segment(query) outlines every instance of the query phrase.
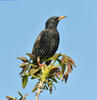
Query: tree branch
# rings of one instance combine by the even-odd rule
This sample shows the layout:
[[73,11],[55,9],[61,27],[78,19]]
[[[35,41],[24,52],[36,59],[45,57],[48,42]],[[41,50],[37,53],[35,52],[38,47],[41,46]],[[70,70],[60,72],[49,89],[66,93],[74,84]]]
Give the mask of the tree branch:
[[43,82],[41,81],[40,80],[39,85],[37,89],[37,91],[35,95],[36,95],[36,100],[39,100],[39,96],[42,91],[41,86],[42,88]]

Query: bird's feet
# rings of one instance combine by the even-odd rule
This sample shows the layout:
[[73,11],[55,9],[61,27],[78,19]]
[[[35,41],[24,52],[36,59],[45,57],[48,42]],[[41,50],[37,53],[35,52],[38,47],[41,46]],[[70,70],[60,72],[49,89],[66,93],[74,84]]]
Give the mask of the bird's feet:
[[40,57],[37,57],[37,62],[40,68],[41,67],[46,65],[40,63],[41,61],[40,62]]
[[39,67],[44,67],[44,64],[38,63]]
[[47,60],[46,65],[51,65],[51,60],[49,61],[48,62]]

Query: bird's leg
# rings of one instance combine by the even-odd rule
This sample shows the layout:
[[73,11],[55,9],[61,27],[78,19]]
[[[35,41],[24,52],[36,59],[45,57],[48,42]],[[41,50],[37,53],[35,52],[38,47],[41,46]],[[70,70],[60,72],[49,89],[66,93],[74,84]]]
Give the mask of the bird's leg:
[[48,62],[47,60],[46,65],[51,65],[51,60],[49,61]]
[[40,68],[41,67],[45,65],[43,64],[41,64],[40,61],[40,57],[37,57],[37,62]]

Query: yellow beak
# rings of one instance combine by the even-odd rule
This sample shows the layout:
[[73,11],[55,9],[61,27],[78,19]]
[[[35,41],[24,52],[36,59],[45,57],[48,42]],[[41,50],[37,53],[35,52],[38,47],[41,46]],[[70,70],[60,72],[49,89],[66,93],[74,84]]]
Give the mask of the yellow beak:
[[57,19],[60,20],[67,17],[68,16],[62,16]]

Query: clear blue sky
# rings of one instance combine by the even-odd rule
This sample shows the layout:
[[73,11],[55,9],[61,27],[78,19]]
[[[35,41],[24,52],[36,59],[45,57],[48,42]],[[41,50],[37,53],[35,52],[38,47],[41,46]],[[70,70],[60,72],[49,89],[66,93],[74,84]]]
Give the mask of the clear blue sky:
[[50,95],[48,91],[44,91],[40,96],[40,100],[60,100],[58,99],[67,100],[97,100],[97,0],[19,0],[7,0],[0,0],[0,100],[6,100],[5,97],[6,95],[15,96],[19,97],[17,91],[20,90],[23,94],[28,93],[29,93],[28,100],[33,100],[35,99],[35,95],[31,91],[35,84],[35,81],[33,81],[29,80],[27,87],[24,89],[22,89],[21,80],[19,76],[20,68],[18,67],[21,62],[20,60],[17,60],[17,57],[24,56],[26,52],[31,52],[34,42],[37,36],[40,32],[40,31],[44,29],[45,25],[45,21],[50,17],[55,16],[62,16],[64,15],[69,16],[65,19],[61,20],[58,26],[58,29],[60,33],[60,37],[61,39],[59,48],[57,52],[61,52],[70,56],[74,59],[78,68],[74,69],[74,70],[70,75],[67,84],[63,82],[59,82],[59,84],[55,84],[57,89],[53,91],[52,95]]

